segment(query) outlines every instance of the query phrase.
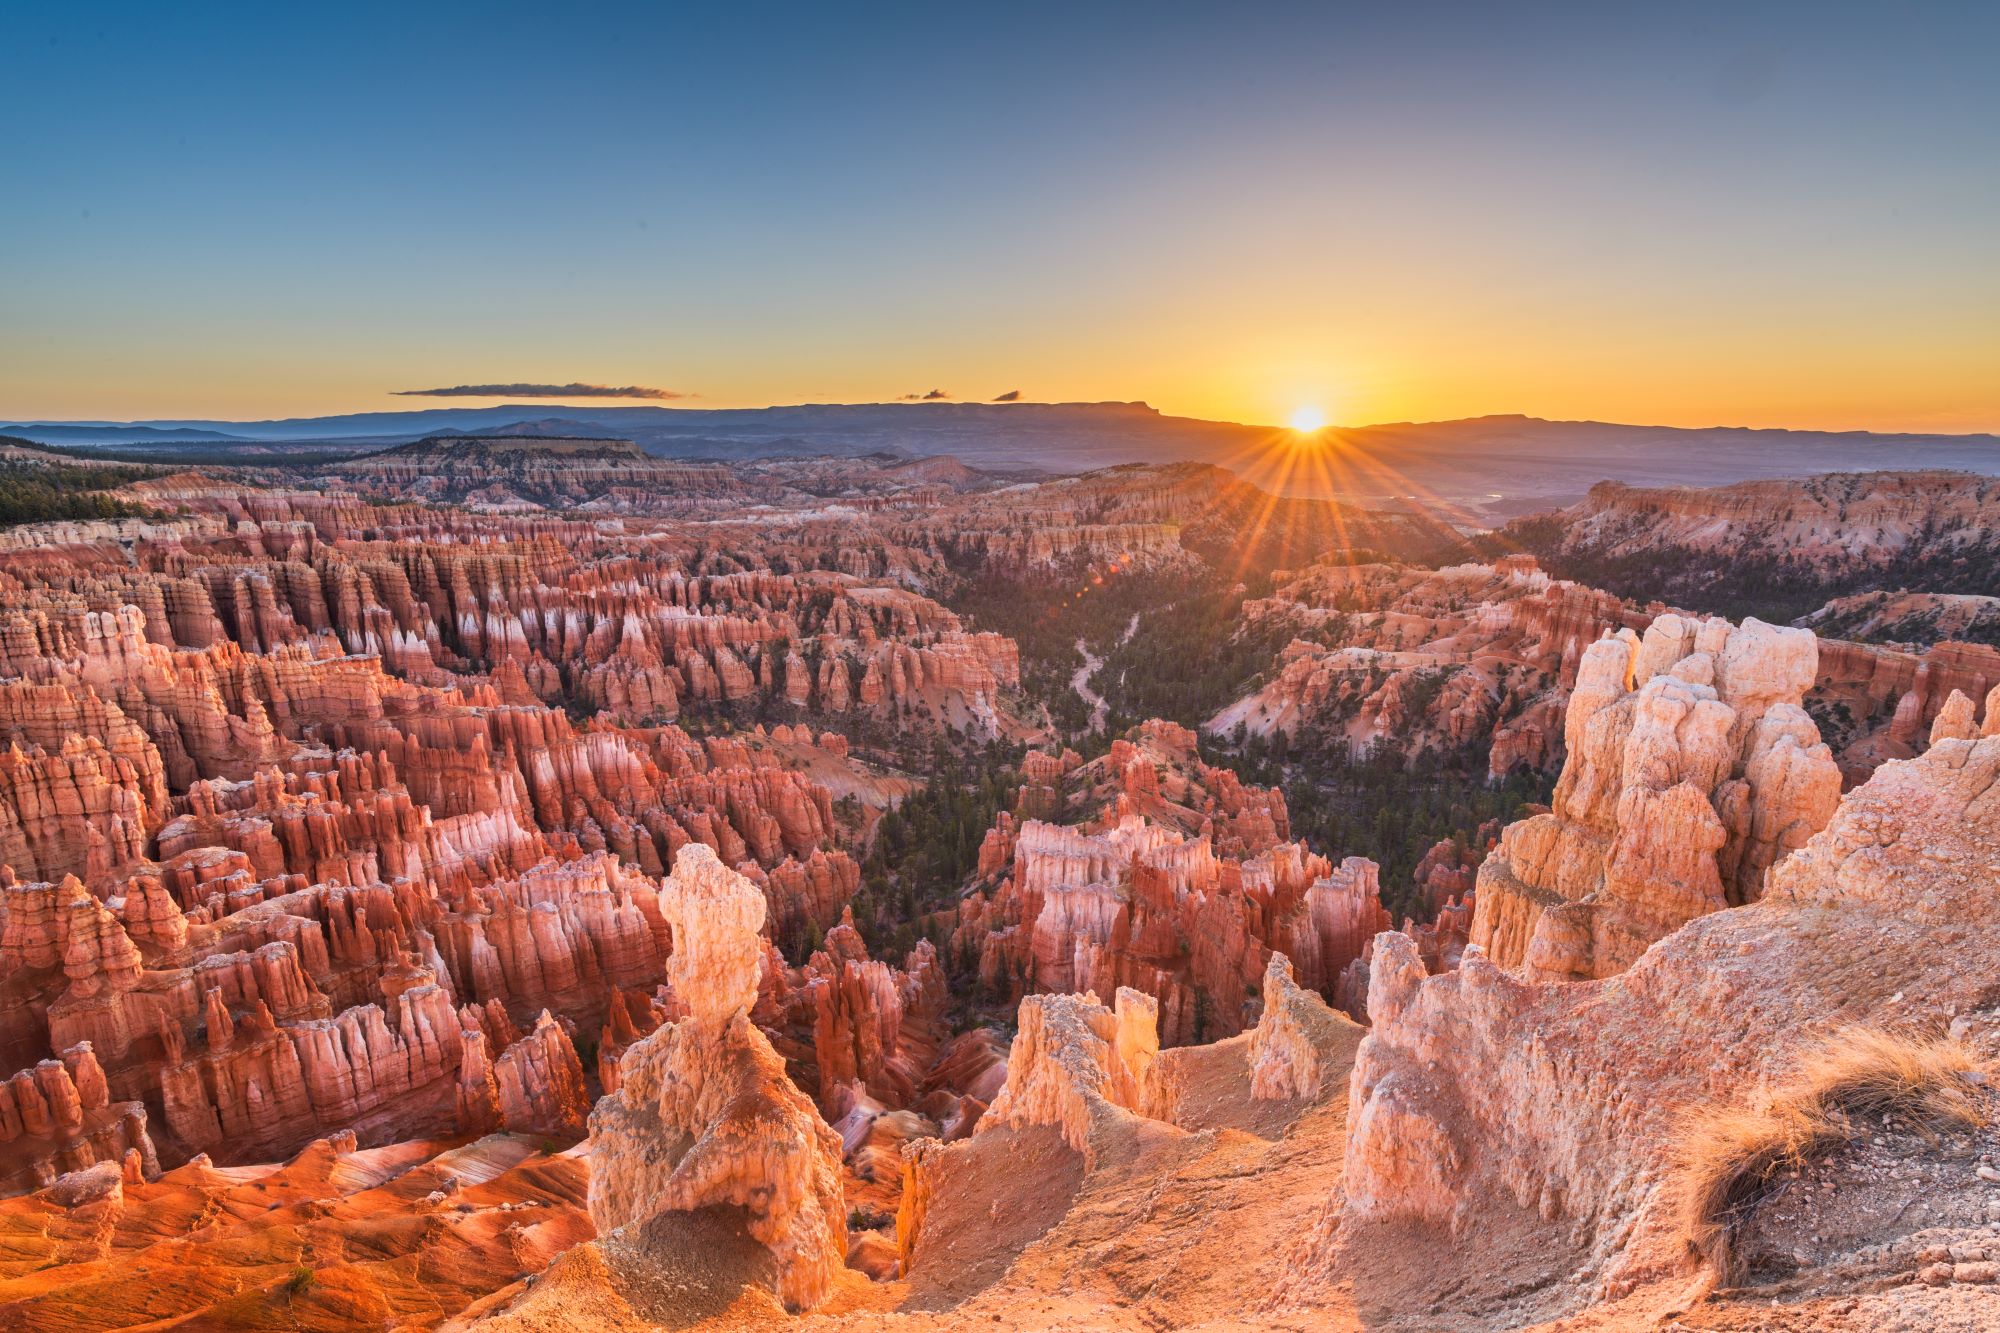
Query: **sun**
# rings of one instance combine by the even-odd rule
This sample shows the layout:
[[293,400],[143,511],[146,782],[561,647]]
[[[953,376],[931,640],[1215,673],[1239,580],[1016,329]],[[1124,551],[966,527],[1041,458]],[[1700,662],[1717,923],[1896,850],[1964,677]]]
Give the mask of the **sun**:
[[1297,407],[1291,414],[1290,425],[1293,430],[1301,434],[1312,434],[1322,429],[1326,425],[1325,413],[1316,405],[1307,404]]

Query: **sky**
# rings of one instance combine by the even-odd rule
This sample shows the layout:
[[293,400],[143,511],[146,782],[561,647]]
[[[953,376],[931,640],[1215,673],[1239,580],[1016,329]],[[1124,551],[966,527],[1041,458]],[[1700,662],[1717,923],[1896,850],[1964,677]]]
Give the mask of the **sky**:
[[507,401],[394,396],[398,390],[543,383],[655,388],[692,407],[885,400],[937,391],[962,399],[1145,400],[1171,413],[1272,424],[1308,403],[1343,425],[1511,412],[1662,424],[1965,431],[2000,427],[2000,5],[1371,4],[814,6],[37,4],[0,2],[0,419],[244,418]]

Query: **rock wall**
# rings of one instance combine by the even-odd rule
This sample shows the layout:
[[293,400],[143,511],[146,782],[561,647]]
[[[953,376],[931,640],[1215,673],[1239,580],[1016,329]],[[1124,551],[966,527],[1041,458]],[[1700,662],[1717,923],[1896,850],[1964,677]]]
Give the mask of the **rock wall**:
[[1768,868],[1825,824],[1840,796],[1840,772],[1801,701],[1815,676],[1817,644],[1810,631],[1777,629],[1758,622],[1693,621],[1671,614],[1655,618],[1642,637],[1627,631],[1592,644],[1583,657],[1565,721],[1568,757],[1549,812],[1510,826],[1480,868],[1471,937],[1493,963],[1537,980],[1609,976],[1630,966],[1649,945],[1695,917],[1761,896]]

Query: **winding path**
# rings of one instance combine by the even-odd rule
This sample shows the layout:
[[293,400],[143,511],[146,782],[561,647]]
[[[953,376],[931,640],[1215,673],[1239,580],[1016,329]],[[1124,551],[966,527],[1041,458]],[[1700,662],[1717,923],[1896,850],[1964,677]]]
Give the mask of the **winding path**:
[[1092,676],[1103,664],[1106,659],[1092,654],[1083,638],[1076,640],[1076,647],[1085,662],[1072,676],[1071,684],[1076,693],[1091,707],[1090,730],[1100,731],[1105,727],[1108,716],[1108,705],[1102,696],[1092,689],[1090,682]]
[[[1076,642],[1076,648],[1085,663],[1071,676],[1072,689],[1091,707],[1090,730],[1103,731],[1108,719],[1108,705],[1105,699],[1091,687],[1090,680],[1107,659],[1091,653],[1085,639],[1080,637]],[[1136,632],[1141,616],[1135,611],[1118,640],[1119,647],[1129,641]]]

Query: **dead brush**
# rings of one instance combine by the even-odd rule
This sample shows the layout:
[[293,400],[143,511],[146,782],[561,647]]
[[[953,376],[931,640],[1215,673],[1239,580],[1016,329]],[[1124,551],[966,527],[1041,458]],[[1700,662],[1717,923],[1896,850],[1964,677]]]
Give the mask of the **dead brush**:
[[1873,1028],[1851,1028],[1836,1034],[1802,1061],[1798,1071],[1756,1108],[1723,1108],[1695,1114],[1683,1130],[1675,1164],[1682,1232],[1691,1250],[1709,1264],[1719,1284],[1728,1285],[1740,1277],[1737,1243],[1741,1229],[1781,1176],[1794,1173],[1864,1134],[1863,1121],[1891,1118],[1926,1135],[1984,1127],[1989,1117],[1979,1085],[1985,1072],[1976,1053],[1963,1042],[1950,1038],[1917,1036]]

